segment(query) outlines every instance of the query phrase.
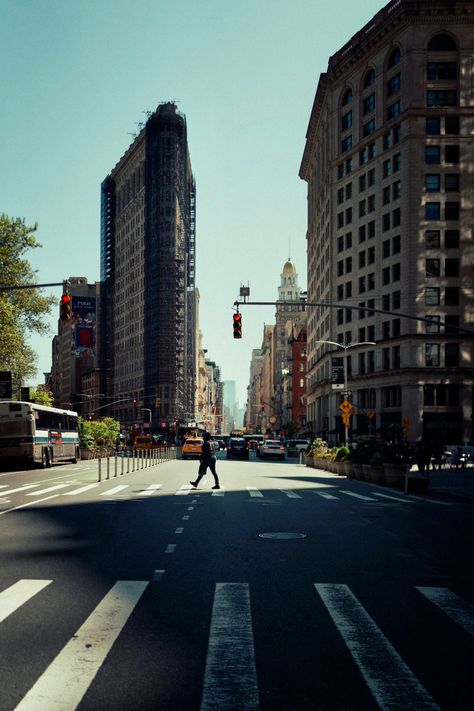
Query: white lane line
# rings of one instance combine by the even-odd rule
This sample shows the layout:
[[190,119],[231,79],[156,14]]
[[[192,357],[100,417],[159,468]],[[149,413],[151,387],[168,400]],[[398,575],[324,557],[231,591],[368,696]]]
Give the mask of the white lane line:
[[175,492],[175,495],[189,495],[190,492],[194,490],[191,484],[183,484],[178,491]]
[[70,485],[69,483],[64,483],[62,484],[58,484],[39,491],[31,492],[26,495],[29,496],[37,496],[54,491],[71,486]]
[[182,534],[184,530],[184,528],[183,527],[179,527],[175,529],[175,534]]
[[248,486],[246,488],[248,492],[251,497],[263,497],[263,495],[256,487],[252,487]]
[[165,570],[163,569],[156,569],[152,577],[152,582],[157,582],[161,579],[165,572]]
[[333,495],[325,492],[317,491],[312,492],[326,499],[332,499],[339,500],[339,497]]
[[189,506],[188,505],[187,510],[190,511],[194,510],[195,507],[193,506]]
[[291,490],[281,489],[279,490],[289,498],[293,498],[302,499],[302,496]]
[[417,587],[416,589],[446,614],[469,634],[474,637],[474,607],[447,588],[437,587]]
[[21,579],[7,589],[0,592],[0,623],[5,619],[22,605],[52,582],[51,580]]
[[85,622],[73,636],[18,705],[15,711],[74,711],[78,706],[147,586],[149,581],[118,581],[102,600]]
[[339,584],[314,584],[316,589],[324,603],[375,699],[381,709],[395,711],[401,709],[408,711],[434,710],[439,708],[425,689],[354,595],[347,585]]
[[62,495],[67,496],[73,496],[81,494],[85,492],[94,488],[98,487],[99,486],[98,482],[93,484],[89,484],[69,492],[66,492]]
[[246,583],[217,583],[214,598],[201,704],[200,711],[214,711],[218,709],[244,709],[248,711],[259,711],[259,700],[252,629],[249,589]]
[[183,521],[185,521],[189,520],[190,516],[188,515],[184,515],[182,518]]
[[393,500],[404,503],[409,503],[411,504],[416,503],[415,502],[407,498],[403,498],[392,496],[377,492],[371,492],[373,495]]
[[26,503],[0,512],[0,516],[1,516],[10,512],[31,506],[34,506],[42,502],[56,498],[60,495],[58,494],[53,494],[53,495],[37,500]]
[[154,494],[159,490],[162,488],[162,484],[152,484],[145,489],[140,491],[137,495],[142,496],[150,496]]
[[225,492],[225,487],[220,486],[222,487],[221,488],[217,490],[213,490],[211,495],[214,496],[224,496]]
[[129,485],[118,485],[120,486],[116,486],[111,489],[101,493],[100,496],[111,496],[129,487],[127,486]]
[[369,501],[377,501],[371,497],[370,497],[345,490],[339,490],[340,492],[353,497],[364,500]]
[[176,544],[169,544],[165,550],[165,553],[174,553],[176,548]]
[[22,492],[40,486],[40,484],[27,484],[29,485],[24,485],[21,487],[16,488],[6,491],[2,492],[2,496],[4,496],[19,492]]
[[0,485],[0,488],[8,488],[9,485],[5,484],[6,485]]

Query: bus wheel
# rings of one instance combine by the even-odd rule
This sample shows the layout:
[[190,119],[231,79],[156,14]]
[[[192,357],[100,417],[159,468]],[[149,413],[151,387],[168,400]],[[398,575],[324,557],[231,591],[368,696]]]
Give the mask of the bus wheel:
[[73,459],[71,460],[75,465],[78,461],[78,460],[80,457],[79,449],[76,446],[75,451],[75,455]]
[[43,469],[44,469],[50,466],[50,460],[49,453],[47,449],[48,448],[43,448],[42,451],[41,465]]
[[53,463],[53,450],[54,449],[50,448],[48,450],[48,468],[51,468]]

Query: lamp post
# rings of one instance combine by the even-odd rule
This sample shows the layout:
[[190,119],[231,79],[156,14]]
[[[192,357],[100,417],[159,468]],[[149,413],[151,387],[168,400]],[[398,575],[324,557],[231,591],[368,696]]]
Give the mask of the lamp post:
[[[316,343],[324,343],[328,344],[333,345],[344,350],[343,359],[344,392],[347,393],[348,389],[347,357],[347,350],[354,347],[370,345],[368,346],[375,346],[377,343],[368,341],[352,343],[345,345],[340,343],[327,340],[321,340]],[[349,428],[348,417],[344,423],[344,442],[347,447],[349,441],[348,432]]]

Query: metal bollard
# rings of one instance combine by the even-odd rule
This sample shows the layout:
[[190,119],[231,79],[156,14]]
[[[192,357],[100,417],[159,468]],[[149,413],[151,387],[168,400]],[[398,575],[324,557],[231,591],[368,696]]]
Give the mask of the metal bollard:
[[130,470],[130,452],[128,452],[127,455],[127,474],[129,474]]
[[136,471],[135,470],[135,451],[132,450],[132,472]]
[[117,456],[115,453],[114,460],[114,478],[118,477],[117,476]]
[[107,470],[106,479],[110,479],[110,459],[108,455],[107,456],[106,460],[107,462]]
[[98,482],[101,482],[102,480],[102,474],[101,463],[101,459],[99,456],[98,461]]
[[[124,456],[123,457],[122,455],[121,462],[121,475],[125,474],[124,473]],[[124,454],[124,452],[123,451],[123,456]]]

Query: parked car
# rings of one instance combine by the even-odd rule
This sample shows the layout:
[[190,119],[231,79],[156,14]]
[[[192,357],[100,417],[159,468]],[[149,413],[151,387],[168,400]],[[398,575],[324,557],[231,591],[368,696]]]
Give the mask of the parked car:
[[303,439],[297,439],[293,440],[289,440],[287,444],[287,456],[294,457],[299,456],[301,451],[305,451],[309,444],[310,444],[309,440]]
[[278,440],[267,440],[259,447],[259,456],[261,459],[270,458],[276,458],[284,460],[286,456],[286,452],[283,443]]
[[231,438],[227,444],[227,459],[237,458],[242,459],[249,459],[249,451],[247,443],[244,438]]
[[202,452],[203,438],[197,437],[186,439],[182,447],[182,459],[185,460],[189,458],[200,458]]

